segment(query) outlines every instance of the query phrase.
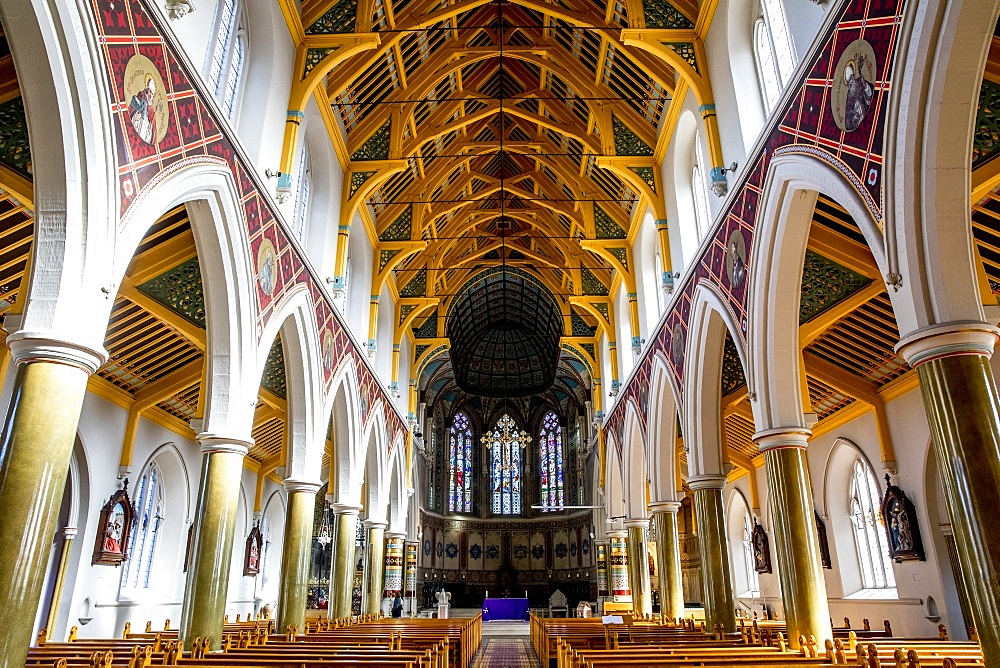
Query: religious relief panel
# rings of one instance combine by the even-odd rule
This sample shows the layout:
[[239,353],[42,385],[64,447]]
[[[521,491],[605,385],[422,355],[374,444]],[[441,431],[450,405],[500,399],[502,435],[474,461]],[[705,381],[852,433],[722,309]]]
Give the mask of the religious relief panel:
[[881,507],[884,526],[888,536],[889,557],[897,562],[915,560],[924,561],[924,556],[917,518],[914,505],[900,488],[891,484],[890,475],[885,476],[887,488]]

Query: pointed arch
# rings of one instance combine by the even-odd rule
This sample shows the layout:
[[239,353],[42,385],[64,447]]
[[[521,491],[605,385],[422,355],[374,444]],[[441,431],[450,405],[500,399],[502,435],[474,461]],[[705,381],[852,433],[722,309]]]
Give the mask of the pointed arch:
[[363,460],[364,453],[361,445],[360,408],[358,401],[360,391],[354,357],[348,354],[334,374],[327,396],[324,411],[327,420],[333,423],[331,431],[333,443],[331,459],[328,493],[335,495],[338,503],[355,506],[359,505],[361,480],[357,475],[358,461]]
[[639,411],[634,401],[630,398],[625,408],[625,414],[623,434],[622,457],[623,480],[625,495],[625,513],[629,519],[641,519],[646,517],[646,494],[648,476],[645,436],[639,416]]
[[[848,211],[864,235],[881,274],[885,274],[885,255],[881,231],[861,196],[838,170],[829,164],[811,156],[796,154],[783,154],[772,159],[764,185],[749,262],[748,310],[749,356],[754,362],[750,369],[743,358],[750,393],[757,396],[752,402],[758,431],[781,427],[806,427],[803,413],[799,347],[799,308],[804,260],[816,201],[820,191]],[[895,302],[894,292],[889,297]]]
[[746,353],[742,344],[743,339],[725,300],[714,285],[702,280],[695,288],[689,313],[689,325],[684,370],[685,421],[684,426],[685,447],[687,451],[689,475],[722,475],[726,455],[722,446],[723,432],[721,413],[721,376],[726,334],[730,335],[735,343],[745,374],[747,369]]
[[661,351],[657,350],[651,359],[650,394],[650,402],[647,420],[647,436],[646,434],[651,501],[676,501],[679,487],[679,472],[677,468],[678,461],[676,444],[678,437],[677,429],[680,404],[678,400],[679,394],[672,371]]

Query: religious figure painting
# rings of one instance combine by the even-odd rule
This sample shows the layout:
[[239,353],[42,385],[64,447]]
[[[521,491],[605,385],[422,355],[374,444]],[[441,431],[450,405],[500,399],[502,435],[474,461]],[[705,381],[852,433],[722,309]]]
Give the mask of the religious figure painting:
[[258,273],[258,283],[262,291],[267,295],[271,295],[275,289],[277,274],[277,264],[275,248],[270,240],[264,239],[259,247],[257,259]]
[[858,39],[847,46],[838,63],[834,76],[831,102],[834,120],[839,129],[845,132],[852,132],[859,128],[868,115],[874,97],[876,76],[875,69],[876,65],[874,51],[870,43],[863,39]]
[[260,573],[262,549],[263,541],[259,526],[255,525],[251,530],[247,537],[246,543],[244,567],[243,572],[244,576],[254,576]]
[[154,63],[143,55],[136,55],[131,58],[126,66],[124,81],[126,97],[129,101],[127,113],[132,127],[139,139],[146,143],[154,146],[160,142],[167,133],[169,115],[162,78]]
[[890,476],[886,474],[887,489],[881,507],[884,526],[888,540],[889,556],[897,562],[913,560],[924,560],[922,544],[915,509],[912,503],[900,488],[891,484]]
[[128,558],[128,543],[131,533],[134,514],[134,510],[127,494],[128,479],[125,479],[123,488],[114,492],[101,511],[92,562],[95,565],[101,564],[118,566]]

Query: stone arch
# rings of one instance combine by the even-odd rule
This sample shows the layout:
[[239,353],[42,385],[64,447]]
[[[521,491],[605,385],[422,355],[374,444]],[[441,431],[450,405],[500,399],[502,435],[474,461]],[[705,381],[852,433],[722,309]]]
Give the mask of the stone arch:
[[256,312],[255,283],[239,194],[228,165],[215,158],[202,158],[159,174],[154,186],[142,193],[121,222],[114,262],[115,286],[119,285],[139,243],[152,224],[166,212],[183,203],[187,209],[198,256],[205,296],[207,345],[205,358],[206,372],[204,432],[249,440],[253,413],[250,397],[256,397],[256,385],[247,395],[247,385],[260,378],[250,363],[258,343],[254,339]]
[[111,305],[102,291],[113,285],[108,250],[114,248],[117,193],[113,121],[106,101],[109,89],[99,51],[90,47],[91,17],[83,5],[32,0],[16,7],[0,8],[0,16],[13,58],[24,104],[32,152],[33,193],[44,193],[44,197],[35,197],[33,261],[27,288],[29,295],[20,325],[26,336],[68,340],[95,351],[103,358],[104,329]]
[[623,466],[619,448],[613,437],[609,435],[609,441],[606,448],[604,481],[606,525],[606,529],[622,528],[622,520],[626,514],[626,507],[624,481]]
[[629,519],[641,519],[647,517],[646,502],[647,480],[649,476],[647,465],[645,436],[634,400],[629,400],[625,408],[625,416],[622,451],[622,469],[625,499],[624,511]]
[[814,157],[800,154],[785,154],[772,159],[764,185],[750,257],[747,309],[748,315],[748,358],[754,361],[747,376],[758,430],[806,426],[803,412],[798,330],[798,318],[803,268],[807,243],[816,201],[820,192],[830,197],[849,212],[864,235],[881,273],[885,274],[885,259],[881,232],[861,196],[836,168]]
[[[369,420],[362,437],[362,443],[366,444],[364,456],[360,463],[363,467],[363,478],[366,484],[365,496],[363,500],[368,520],[385,521],[389,499],[389,456],[387,438],[384,422],[374,418]],[[380,415],[383,408],[382,401],[378,400],[370,410],[372,416]]]
[[972,147],[981,81],[1000,6],[1000,2],[951,3],[944,0],[923,0],[908,9],[917,16],[908,38],[899,40],[893,99],[887,114],[885,165],[892,165],[891,180],[884,185],[889,271],[900,275],[902,283],[894,300],[906,304],[896,311],[901,338],[919,328],[955,321],[982,321],[984,317],[975,271],[970,213]]
[[392,447],[388,465],[388,471],[389,531],[398,532],[406,532],[408,511],[408,499],[409,493],[407,488],[406,471],[406,454],[402,434],[397,434]]
[[[179,486],[183,492],[184,508],[183,518],[185,526],[192,521],[193,500],[192,496],[195,490],[193,490],[187,464],[176,443],[172,442],[166,442],[155,448],[149,456],[138,469],[140,476],[155,459],[162,470],[163,466],[161,462],[167,462],[167,476],[177,476],[180,482]],[[176,497],[171,494],[171,502]]]
[[685,448],[688,454],[689,476],[718,475],[725,473],[723,467],[726,457],[722,444],[721,397],[721,378],[725,339],[727,331],[735,343],[745,373],[748,366],[740,332],[718,288],[703,280],[695,289],[689,314],[689,324],[684,367],[684,426]]
[[679,478],[677,468],[678,460],[676,450],[679,401],[679,393],[675,385],[674,377],[667,362],[661,352],[657,351],[651,359],[650,400],[647,418],[647,436],[646,434],[651,501],[677,501]]
[[360,490],[361,480],[356,474],[357,462],[365,458],[361,443],[360,406],[358,400],[360,393],[354,357],[348,355],[336,372],[328,395],[324,413],[332,422],[333,450],[331,454],[330,481],[327,493],[336,495],[337,503],[355,505],[360,503]]
[[262,334],[256,357],[256,380],[254,391],[258,387],[271,345],[280,331],[281,335],[287,384],[287,406],[286,417],[287,449],[285,461],[286,478],[319,482],[327,413],[321,410],[324,379],[318,332],[315,322],[313,301],[306,285],[298,284],[289,291],[276,306],[272,315]]

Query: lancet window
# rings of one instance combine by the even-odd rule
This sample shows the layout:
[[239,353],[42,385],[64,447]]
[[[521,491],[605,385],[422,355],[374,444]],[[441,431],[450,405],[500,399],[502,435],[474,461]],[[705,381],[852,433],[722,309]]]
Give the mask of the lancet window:
[[862,584],[864,589],[888,589],[896,586],[889,556],[886,535],[882,527],[881,506],[879,492],[873,473],[867,462],[859,457],[854,463],[850,497],[850,510],[862,578]]
[[551,411],[544,416],[539,434],[541,503],[544,512],[561,510],[565,504],[564,498],[563,451],[562,428],[555,413]]
[[155,462],[150,462],[134,491],[136,512],[135,521],[129,541],[128,556],[122,581],[123,588],[149,588],[151,569],[158,541],[159,532],[163,519],[163,496],[161,486],[161,474]]
[[524,431],[519,432],[516,424],[510,416],[505,414],[498,422],[490,434],[483,439],[490,452],[492,492],[492,513],[498,515],[521,514],[521,452],[530,440],[530,436]]
[[461,412],[455,414],[449,433],[449,482],[448,511],[453,512],[461,512],[470,513],[472,509],[472,433],[467,415]]

